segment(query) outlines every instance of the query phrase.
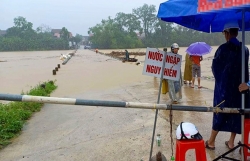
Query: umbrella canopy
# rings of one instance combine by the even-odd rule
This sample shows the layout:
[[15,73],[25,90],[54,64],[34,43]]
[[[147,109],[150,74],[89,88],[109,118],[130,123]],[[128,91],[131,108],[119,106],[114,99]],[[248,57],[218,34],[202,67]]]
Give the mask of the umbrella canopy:
[[[242,69],[241,78],[242,82],[245,82],[245,31],[250,31],[250,0],[236,0],[238,1],[230,0],[169,0],[160,4],[158,12],[157,17],[164,21],[176,23],[185,27],[200,31],[207,32],[219,32],[223,31],[225,24],[230,21],[238,22],[239,27],[242,32]],[[240,118],[242,118],[242,123],[241,127],[242,133],[242,141],[244,144],[244,115]],[[241,109],[244,109],[245,101],[244,94],[242,94],[242,102]],[[241,160],[243,161],[246,157],[242,157]]]
[[226,22],[231,21],[237,21],[242,30],[242,11],[246,11],[244,19],[245,25],[245,31],[250,31],[250,11],[250,6],[249,2],[245,4],[241,4],[235,5],[232,1],[230,6],[228,3],[230,0],[225,1],[224,8],[222,2],[224,1],[208,0],[171,0],[161,3],[158,12],[157,17],[164,21],[177,23],[185,27],[200,31],[207,32],[221,32]]
[[204,42],[194,42],[196,43],[192,43],[187,49],[186,52],[190,55],[195,55],[200,56],[210,53],[212,49],[213,48]]

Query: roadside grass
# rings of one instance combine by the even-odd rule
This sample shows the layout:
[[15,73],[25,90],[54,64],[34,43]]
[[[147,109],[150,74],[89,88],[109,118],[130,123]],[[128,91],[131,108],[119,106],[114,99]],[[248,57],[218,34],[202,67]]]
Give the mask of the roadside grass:
[[[40,111],[43,105],[43,103],[30,102],[11,102],[7,104],[1,104],[0,102],[0,149],[11,143],[11,139],[19,135],[25,122],[31,117],[34,112]],[[25,92],[27,93],[22,92],[22,95],[44,96],[50,96],[50,94],[58,87],[55,85],[55,81],[49,81],[42,83],[33,88],[28,92]]]

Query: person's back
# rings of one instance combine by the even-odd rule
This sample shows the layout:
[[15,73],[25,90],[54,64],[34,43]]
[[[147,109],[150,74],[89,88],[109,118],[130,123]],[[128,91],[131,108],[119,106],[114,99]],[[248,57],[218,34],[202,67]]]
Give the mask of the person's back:
[[[242,95],[239,91],[238,87],[241,82],[242,53],[241,48],[241,43],[237,39],[239,27],[237,22],[229,22],[225,24],[223,32],[225,38],[227,42],[219,46],[220,47],[216,50],[212,65],[212,71],[215,79],[214,98],[213,102],[213,106],[217,106],[221,108],[227,107],[228,108],[241,108],[241,97]],[[234,146],[234,142],[236,134],[241,134],[241,114],[225,113],[213,113],[213,122],[211,134],[209,139],[206,143],[206,148],[214,150],[215,148],[215,140],[217,135],[220,131],[231,132],[230,138],[226,142],[225,140],[225,145],[231,150]],[[249,55],[249,51],[245,46],[245,73],[243,73],[245,76],[245,82],[247,82],[249,78],[248,63]],[[245,94],[246,97],[249,94]]]
[[201,67],[200,63],[203,59],[202,56],[195,55],[191,55],[193,56],[189,56],[191,57],[192,65],[192,83],[191,87],[194,88],[195,78],[197,74],[198,85],[198,89],[199,88],[203,87],[201,86],[200,85],[201,69]]
[[[242,60],[241,47],[241,43],[233,43],[232,41],[228,41],[220,46],[215,54],[213,62],[212,71],[215,78],[214,105],[215,106],[221,102],[221,101],[225,100],[224,107],[233,107],[240,108],[241,102],[241,95],[238,90],[238,86],[241,82],[241,68]],[[248,68],[246,64],[245,69],[245,80],[247,83],[248,79]],[[249,53],[248,48],[245,48],[245,57],[247,58],[249,57]],[[248,64],[248,59],[246,59],[244,63]]]
[[201,56],[198,56],[192,55],[191,58],[193,64],[200,66],[201,58]]

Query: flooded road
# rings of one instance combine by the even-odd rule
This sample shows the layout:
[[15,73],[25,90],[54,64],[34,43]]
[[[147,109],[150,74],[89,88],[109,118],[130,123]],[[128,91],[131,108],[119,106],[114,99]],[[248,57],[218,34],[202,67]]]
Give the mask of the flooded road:
[[[149,160],[149,155],[154,122],[155,114],[155,110],[135,109],[129,109],[109,107],[81,106],[65,105],[45,104],[41,111],[34,114],[32,118],[25,125],[19,137],[13,139],[13,143],[0,151],[0,161],[7,161],[59,160],[76,161],[81,160],[88,161],[119,161],[134,161],[142,159]],[[135,63],[122,63],[122,62],[104,55],[97,54],[89,50],[77,50],[76,55],[72,57],[66,65],[62,65],[56,75],[52,75],[52,71],[57,65],[63,63],[59,58],[60,54],[65,54],[71,51],[14,52],[0,53],[0,60],[5,62],[0,62],[0,76],[1,80],[0,87],[0,92],[4,93],[19,94],[23,91],[28,91],[31,87],[36,85],[40,82],[51,80],[55,80],[59,88],[50,96],[57,97],[65,97],[96,100],[104,100],[149,103],[156,103],[159,91],[159,79],[152,77],[142,75],[143,65],[135,65]],[[173,137],[175,142],[175,128],[182,122],[191,122],[195,124],[205,140],[207,140],[210,134],[212,122],[212,113],[183,111],[173,111]],[[212,106],[213,92],[211,88],[212,81],[203,79],[201,81],[204,88],[200,89],[197,88],[193,89],[186,85],[183,86],[183,98],[181,102],[182,105],[206,106]],[[169,160],[171,153],[170,124],[169,121],[169,111],[160,110],[158,116],[156,132],[161,134],[163,147],[162,152]],[[228,150],[224,143],[229,137],[229,133],[219,133],[216,142],[216,151],[207,150],[207,159],[210,161],[222,154]],[[166,103],[169,101],[168,94],[161,94],[160,103]],[[194,160],[194,151],[190,150],[186,156],[187,160]],[[239,159],[240,157],[238,150],[228,156]],[[235,144],[240,140],[240,136],[237,136]],[[152,155],[156,153],[155,147]]]

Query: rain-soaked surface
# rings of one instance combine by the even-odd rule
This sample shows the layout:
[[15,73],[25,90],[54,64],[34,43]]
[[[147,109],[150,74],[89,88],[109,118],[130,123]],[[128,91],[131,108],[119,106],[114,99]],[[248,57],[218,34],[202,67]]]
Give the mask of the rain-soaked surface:
[[[13,143],[0,151],[0,161],[7,161],[60,160],[109,161],[124,161],[149,160],[149,155],[155,116],[155,110],[137,109],[130,109],[110,107],[99,107],[49,104],[45,104],[41,111],[34,114],[32,118],[25,125],[21,134],[17,138],[13,139]],[[89,50],[83,50],[79,49],[66,65],[62,65],[60,60],[59,59],[60,54],[66,54],[70,51],[15,52],[8,52],[0,53],[0,61],[0,76],[1,80],[0,87],[0,92],[4,93],[19,94],[23,91],[28,91],[31,87],[36,85],[40,82],[51,80],[55,80],[59,88],[50,96],[57,97],[65,97],[96,100],[103,100],[137,102],[146,103],[156,103],[159,91],[159,79],[152,77],[142,75],[143,64],[137,65],[134,63],[123,63],[113,58],[95,53]],[[197,88],[193,89],[186,85],[183,86],[183,98],[181,102],[182,105],[206,106],[211,106],[213,97],[213,80],[206,77],[211,76],[210,70],[211,62],[211,55],[205,58],[202,70],[205,75],[201,81],[203,88],[199,89]],[[173,111],[173,129],[174,149],[173,153],[175,153],[175,130],[180,122],[190,122],[194,123],[206,141],[211,133],[212,113],[184,111]],[[172,153],[171,148],[169,111],[160,110],[158,115],[156,133],[160,133],[162,137],[162,153],[169,159]],[[228,150],[224,143],[229,137],[229,133],[222,132],[218,134],[215,151],[207,150],[207,160],[211,161]],[[169,101],[168,94],[160,94],[160,103],[166,104]],[[189,150],[186,155],[186,160],[194,161],[194,150]],[[240,154],[237,150],[227,156],[240,159]],[[56,75],[52,75],[52,71],[57,65],[61,63],[61,67]],[[242,138],[238,135],[235,141],[235,145]],[[154,148],[153,155],[156,153],[156,148]],[[138,59],[143,61],[143,56]]]

